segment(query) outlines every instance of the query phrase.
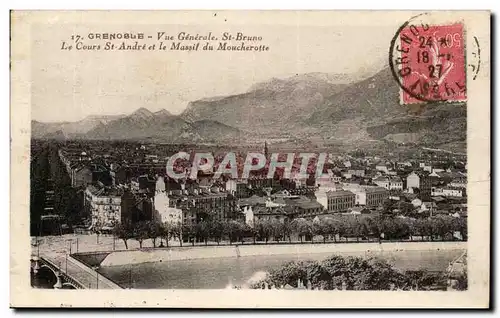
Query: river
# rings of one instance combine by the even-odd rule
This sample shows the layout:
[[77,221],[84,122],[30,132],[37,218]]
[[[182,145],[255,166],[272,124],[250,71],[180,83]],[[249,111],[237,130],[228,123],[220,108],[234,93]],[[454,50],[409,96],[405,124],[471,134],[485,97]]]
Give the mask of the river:
[[[219,258],[185,260],[102,267],[98,271],[103,275],[125,288],[148,289],[220,289],[225,288],[229,285],[244,285],[248,280],[259,272],[266,271],[278,267],[288,261],[297,260],[322,260],[332,255],[332,253],[316,253],[308,254],[268,255]],[[464,249],[451,249],[447,250],[415,250],[371,252],[373,256],[384,258],[396,267],[403,270],[424,268],[430,270],[445,270],[450,262],[457,258],[463,253]],[[366,252],[342,252],[341,256],[365,256]]]

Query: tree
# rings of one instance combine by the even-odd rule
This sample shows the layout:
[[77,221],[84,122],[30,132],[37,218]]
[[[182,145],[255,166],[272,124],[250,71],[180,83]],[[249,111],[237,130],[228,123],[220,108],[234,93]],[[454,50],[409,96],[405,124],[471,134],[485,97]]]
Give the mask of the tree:
[[369,237],[371,233],[370,225],[368,222],[368,217],[366,216],[359,216],[357,217],[358,225],[358,231],[363,239],[365,239],[369,240]]
[[[367,259],[360,257],[343,257],[336,254],[320,263],[332,278],[332,286],[328,289],[338,289],[343,288],[353,290],[387,290],[391,289],[393,285],[400,286],[402,283],[402,273],[383,260],[372,258]],[[333,279],[334,278],[341,278],[339,279]]]
[[381,222],[382,231],[386,238],[399,240],[408,238],[410,235],[410,230],[409,223],[407,218],[399,217],[388,217],[383,218]]
[[213,220],[212,222],[211,220],[210,231],[210,235],[217,243],[219,245],[221,240],[222,240],[224,233],[224,224],[219,220]]
[[328,222],[332,219],[327,218],[321,221],[317,219],[314,219],[312,223],[312,234],[315,235],[322,235],[324,244],[329,233],[329,226]]
[[116,223],[113,229],[113,235],[118,238],[123,240],[126,249],[128,249],[128,240],[132,238],[133,238],[133,228],[129,222],[125,222],[125,223]]
[[346,217],[341,216],[338,220],[338,227],[339,239],[342,237],[344,237],[347,243],[348,239],[348,236],[351,231],[349,227],[350,227],[350,225]]
[[279,268],[271,270],[269,277],[270,282],[278,286],[280,286],[288,284],[292,286],[297,286],[298,279],[303,280],[306,278],[306,274],[303,261],[291,261],[284,264]]
[[275,241],[279,242],[283,234],[282,228],[283,228],[282,222],[276,219],[272,219],[270,220],[269,221],[269,226],[271,234]]
[[429,219],[431,223],[432,232],[437,235],[441,237],[441,240],[445,240],[446,236],[449,234],[453,235],[453,231],[452,224],[453,220],[452,217],[448,216],[433,216],[435,217],[430,217]]
[[298,287],[299,280],[303,283],[310,282],[312,286],[317,286],[321,285],[322,281],[328,281],[330,278],[328,274],[318,262],[314,261],[291,261],[282,265],[282,267],[271,271],[268,280],[269,283],[279,286],[285,285],[287,284],[291,286]]
[[204,241],[206,246],[211,232],[211,224],[207,221],[204,220],[195,225],[195,229],[196,233],[196,237],[200,240]]
[[348,225],[346,229],[347,235],[356,238],[357,242],[359,242],[359,238],[364,235],[365,231],[363,225],[356,216],[355,218],[348,218],[346,223]]
[[195,243],[196,229],[196,225],[192,223],[188,223],[190,224],[183,224],[182,227],[182,232],[181,230],[182,235],[187,237],[188,241],[190,241],[192,244],[193,247]]
[[248,235],[252,235],[253,230],[251,226],[246,223],[240,223],[241,230],[241,234],[240,238],[241,244],[244,244],[244,238],[250,236]]
[[268,220],[258,220],[255,224],[255,229],[261,239],[264,239],[266,244],[267,244],[269,239],[272,235],[272,229]]
[[469,289],[468,288],[468,279],[467,270],[464,270],[456,277],[457,281],[455,287],[457,290],[461,290],[461,291]]
[[369,216],[364,218],[365,227],[368,234],[369,235],[374,237],[380,239],[381,231],[381,220],[380,216]]
[[400,212],[401,215],[405,216],[409,216],[413,215],[415,208],[412,203],[401,201],[398,204],[398,208]]
[[454,231],[458,231],[460,234],[462,238],[462,240],[467,240],[467,229],[468,231],[467,223],[467,219],[465,218],[459,217],[455,217],[452,223],[452,227]]
[[384,234],[384,238],[389,240],[392,239],[395,234],[396,230],[395,224],[394,223],[391,219],[386,216],[382,218],[380,222],[380,232]]
[[170,223],[169,228],[170,226],[170,235],[173,237],[177,238],[179,241],[180,246],[182,247],[183,241],[183,225],[179,222],[177,223]]
[[393,267],[384,260],[358,257],[343,257],[339,255],[335,255],[322,261],[294,261],[286,263],[279,268],[271,270],[267,279],[268,282],[277,286],[282,286],[288,284],[296,287],[299,280],[304,283],[310,284],[312,288],[317,288],[330,290],[337,289],[360,290],[388,290],[396,288],[403,288],[408,284],[403,273]]
[[395,207],[394,205],[394,201],[390,199],[386,199],[382,204],[382,213],[388,215],[392,215]]
[[408,238],[410,235],[410,228],[408,219],[403,217],[395,217],[393,220],[395,229],[394,238],[400,240]]
[[411,242],[413,240],[413,236],[417,235],[416,234],[416,224],[415,226],[416,220],[412,218],[407,218],[406,220],[408,225],[409,237]]
[[291,224],[291,222],[287,220],[283,220],[285,221],[279,223],[279,230],[280,234],[283,239],[284,240],[288,239],[288,240],[291,244],[291,237],[293,230]]
[[149,227],[148,222],[144,221],[140,221],[135,224],[135,225],[133,229],[133,239],[137,240],[139,243],[139,247],[142,248],[143,242],[144,240],[149,238]]
[[168,222],[166,222],[162,224],[161,229],[161,233],[160,237],[165,240],[167,248],[168,246],[169,248],[169,241],[171,236],[173,232],[173,227],[172,223]]
[[[347,289],[360,290],[389,290],[403,287],[405,282],[404,276],[400,271],[396,269],[385,260],[374,258],[365,259],[358,257],[354,258],[348,258],[348,271],[344,274],[347,278]],[[350,276],[347,274],[355,271],[356,275]]]
[[333,236],[335,244],[337,241],[337,236],[340,232],[340,222],[341,221],[329,218],[327,219],[326,220],[325,225],[326,229],[325,230],[328,234]]
[[297,218],[299,219],[295,219],[292,223],[294,230],[299,236],[301,243],[303,243],[303,236],[310,235],[312,231],[311,230],[312,224],[306,220],[302,218]]
[[256,244],[256,238],[259,234],[258,222],[254,222],[253,226],[251,226],[250,225],[249,230],[252,236],[253,240],[253,244]]
[[147,236],[152,240],[153,246],[154,247],[156,247],[156,241],[162,234],[163,229],[162,228],[162,224],[158,222],[153,221],[149,221],[148,223],[147,221]]
[[428,236],[432,241],[432,228],[429,220],[427,218],[425,219],[416,219],[414,225],[416,235],[417,233],[421,236],[423,241],[425,236]]
[[406,279],[406,284],[404,289],[423,290],[433,290],[436,285],[441,286],[446,286],[446,276],[439,272],[432,272],[425,270],[420,269],[418,270],[407,270],[404,275]]
[[233,220],[229,220],[224,222],[224,230],[226,235],[228,236],[230,244],[231,245],[233,241],[237,240],[239,236],[241,233],[241,227],[239,222]]
[[247,232],[247,230],[248,228],[246,223],[235,221],[237,225],[236,239],[242,243],[240,244],[244,244],[244,238]]

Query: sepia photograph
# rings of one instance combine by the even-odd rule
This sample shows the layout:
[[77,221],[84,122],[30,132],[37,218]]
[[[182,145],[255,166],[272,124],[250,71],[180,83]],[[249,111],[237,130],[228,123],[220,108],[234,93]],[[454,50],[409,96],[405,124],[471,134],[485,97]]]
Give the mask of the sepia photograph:
[[147,306],[212,307],[203,300],[185,297],[195,291],[211,297],[209,291],[231,293],[224,306],[300,306],[317,298],[317,307],[341,307],[340,297],[348,297],[356,308],[374,305],[357,291],[392,292],[381,304],[424,307],[428,305],[483,307],[489,305],[489,108],[489,75],[490,17],[488,12],[332,11],[314,12],[246,11],[153,12],[12,11],[12,103],[21,105],[12,111],[12,166],[11,245],[23,251],[11,251],[11,275],[24,285],[11,286],[13,303],[23,306],[136,306],[144,290],[164,292]]

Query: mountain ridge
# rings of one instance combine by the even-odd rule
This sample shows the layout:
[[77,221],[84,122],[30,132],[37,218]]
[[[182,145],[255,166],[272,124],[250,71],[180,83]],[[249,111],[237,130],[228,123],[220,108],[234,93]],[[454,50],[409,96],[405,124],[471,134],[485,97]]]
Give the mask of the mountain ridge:
[[227,96],[208,99],[202,99],[190,102],[180,116],[188,121],[196,121],[202,119],[211,119],[233,127],[237,127],[244,131],[258,131],[263,134],[280,130],[291,129],[290,125],[299,124],[301,119],[305,119],[308,110],[328,96],[344,89],[347,84],[341,83],[335,83],[325,80],[325,76],[313,75],[297,76],[286,79],[279,79],[273,78],[267,81],[254,84],[247,92]]
[[466,140],[466,105],[462,103],[439,103],[415,105],[401,105],[399,99],[400,90],[393,78],[389,69],[385,68],[371,77],[353,84],[342,91],[326,99],[323,103],[318,105],[305,123],[318,128],[321,134],[327,137],[334,135],[338,126],[349,120],[356,122],[351,126],[352,130],[361,133],[366,133],[368,138],[401,143],[409,142],[403,138],[407,134],[411,134],[411,142],[417,144],[435,144],[452,142],[458,139]]
[[[466,136],[466,108],[464,103],[425,104],[417,106],[401,105],[399,101],[400,88],[387,67],[364,79],[356,80],[344,74],[306,73],[282,79],[274,78],[252,85],[247,92],[225,96],[217,96],[191,101],[180,115],[173,115],[165,109],[154,112],[142,107],[127,115],[104,119],[97,117],[78,136],[85,139],[143,139],[165,141],[177,141],[182,140],[224,142],[230,140],[242,142],[260,139],[280,139],[297,140],[307,144],[313,140],[321,143],[368,146],[374,143],[414,144],[419,145],[437,145],[450,143],[465,144]],[[45,133],[53,133],[60,130],[67,136],[75,136],[74,132],[66,132],[60,122]],[[42,123],[32,121],[32,130],[36,132],[44,131]]]

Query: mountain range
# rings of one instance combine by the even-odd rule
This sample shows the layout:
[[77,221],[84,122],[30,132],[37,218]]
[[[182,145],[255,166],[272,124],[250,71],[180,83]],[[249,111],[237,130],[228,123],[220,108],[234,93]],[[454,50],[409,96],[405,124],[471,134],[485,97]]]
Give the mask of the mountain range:
[[466,103],[430,103],[410,105],[401,105],[399,101],[400,90],[388,68],[387,68],[364,80],[351,84],[340,92],[330,96],[316,106],[305,123],[318,129],[318,133],[326,139],[343,141],[344,143],[357,142],[389,141],[399,143],[411,143],[421,145],[428,144],[445,146],[451,143],[464,143],[466,138]]
[[190,102],[187,107],[181,115],[185,120],[192,121],[203,119],[215,120],[248,132],[256,132],[260,135],[280,135],[294,130],[301,127],[315,106],[324,102],[326,98],[341,91],[347,87],[349,83],[344,80],[321,73],[310,73],[283,79],[274,78],[269,81],[253,85],[248,92],[224,97],[206,99]]
[[33,120],[31,123],[32,132],[32,136],[36,138],[40,138],[45,136],[48,134],[52,134],[58,132],[58,131],[68,137],[72,137],[86,133],[95,127],[100,124],[106,124],[117,119],[124,117],[124,115],[107,115],[100,116],[92,115],[88,116],[82,120],[75,122],[44,123],[37,121]]
[[130,115],[110,116],[90,116],[80,121],[67,123],[43,123],[36,121],[32,121],[32,137],[37,138],[66,138],[100,140],[144,140],[160,142],[185,142],[194,141],[205,142],[228,141],[239,138],[241,133],[238,129],[226,125],[212,120],[203,120],[192,122],[186,121],[179,116],[175,116],[164,109],[157,112],[152,112],[145,108],[140,108]]
[[182,114],[176,116],[164,110],[154,113],[144,108],[140,108],[131,114],[114,116],[90,116],[80,121],[71,123],[43,123],[32,120],[32,136],[38,138],[62,135],[67,138],[100,139],[127,139],[172,142],[190,141],[199,142],[235,142],[242,143],[259,138],[271,139],[277,138],[303,141],[319,140],[327,144],[355,144],[361,147],[366,144],[385,143],[428,145],[436,146],[452,144],[465,148],[466,130],[466,105],[454,103],[426,104],[413,106],[399,105],[399,88],[388,67],[368,78],[359,80],[344,74],[310,73],[282,79],[275,78],[254,85],[245,93],[226,96],[213,97],[190,102]]

